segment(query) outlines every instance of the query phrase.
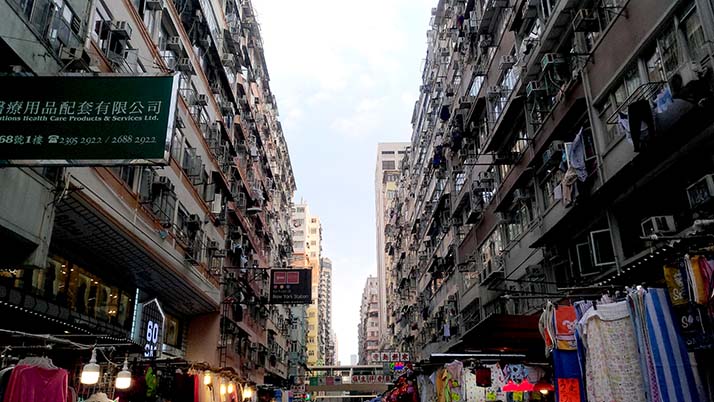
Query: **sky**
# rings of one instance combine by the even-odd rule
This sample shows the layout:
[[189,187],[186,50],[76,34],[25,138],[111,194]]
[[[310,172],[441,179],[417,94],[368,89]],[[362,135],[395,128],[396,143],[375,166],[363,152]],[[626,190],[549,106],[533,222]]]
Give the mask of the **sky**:
[[358,353],[357,332],[361,294],[368,275],[376,276],[376,229],[374,183],[377,142],[409,141],[411,134],[411,116],[421,82],[421,69],[426,50],[426,35],[431,9],[437,0],[252,0],[261,29],[272,91],[276,96],[283,129],[288,145],[297,185],[296,201],[303,199],[309,204],[312,213],[320,216],[323,227],[323,255],[333,261],[333,327],[338,339],[338,360],[349,365],[351,354]]

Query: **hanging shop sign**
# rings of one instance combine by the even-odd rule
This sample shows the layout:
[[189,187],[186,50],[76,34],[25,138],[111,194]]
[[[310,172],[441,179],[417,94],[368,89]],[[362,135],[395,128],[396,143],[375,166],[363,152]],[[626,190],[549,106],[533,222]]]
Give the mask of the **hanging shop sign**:
[[141,323],[139,335],[140,341],[144,348],[144,357],[151,358],[156,358],[160,356],[164,338],[164,328],[165,316],[157,298],[148,302],[142,304],[141,315]]
[[378,374],[380,375],[352,375],[351,380],[352,384],[377,384],[388,383],[393,381],[393,376],[384,375]]
[[270,276],[270,304],[310,304],[312,300],[311,295],[312,281],[311,270],[307,269],[272,269]]
[[103,76],[0,77],[0,165],[57,165],[62,166],[160,164],[168,164],[178,88],[178,75],[144,76]]
[[384,352],[373,352],[371,355],[371,362],[374,363],[402,362],[410,362],[410,357],[409,353],[401,352]]

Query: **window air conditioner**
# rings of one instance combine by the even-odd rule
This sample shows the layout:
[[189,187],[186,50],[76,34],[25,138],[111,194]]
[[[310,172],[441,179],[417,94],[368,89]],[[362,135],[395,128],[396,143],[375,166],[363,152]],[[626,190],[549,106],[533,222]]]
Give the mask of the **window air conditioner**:
[[235,65],[235,60],[233,56],[229,55],[224,55],[221,60],[222,64],[226,67],[233,68]]
[[539,81],[529,81],[526,87],[526,93],[528,98],[539,95],[545,92],[545,88],[541,82]]
[[499,70],[504,71],[509,69],[518,62],[515,56],[511,55],[505,55],[501,57],[501,60],[499,64]]
[[546,165],[553,161],[557,158],[561,156],[565,148],[565,145],[563,141],[555,140],[548,147],[543,154],[543,164]]
[[129,23],[125,21],[113,21],[111,25],[110,30],[113,36],[118,38],[127,40],[131,38],[132,33],[132,29]]
[[672,233],[676,232],[676,228],[673,216],[668,215],[666,216],[653,216],[646,219],[641,223],[642,233],[644,237],[663,234]]
[[208,250],[215,250],[219,249],[219,242],[217,241],[213,241],[213,240],[208,242],[207,247]]
[[193,74],[194,72],[193,67],[189,58],[180,58],[176,64],[176,70],[189,74]]
[[562,55],[555,53],[546,53],[543,57],[541,62],[542,70],[546,70],[553,66],[560,65],[566,62]]
[[192,214],[188,216],[187,225],[190,227],[198,227],[202,224],[201,219],[199,215],[195,214]]
[[157,176],[154,178],[153,185],[156,188],[160,188],[169,189],[173,186],[169,178],[165,176]]
[[600,28],[599,26],[598,19],[593,10],[587,9],[581,9],[575,16],[572,24],[575,32],[599,32]]
[[180,52],[183,48],[181,41],[179,36],[172,36],[167,39],[166,44],[166,49],[169,50],[176,52]]
[[62,47],[60,55],[61,60],[66,61],[71,61],[80,60],[82,56],[83,52],[83,48],[79,47]]
[[703,177],[686,189],[689,202],[690,208],[694,209],[699,207],[708,202],[714,198],[714,174],[708,174]]
[[196,99],[196,105],[201,106],[207,106],[208,102],[208,96],[205,94],[199,94]]

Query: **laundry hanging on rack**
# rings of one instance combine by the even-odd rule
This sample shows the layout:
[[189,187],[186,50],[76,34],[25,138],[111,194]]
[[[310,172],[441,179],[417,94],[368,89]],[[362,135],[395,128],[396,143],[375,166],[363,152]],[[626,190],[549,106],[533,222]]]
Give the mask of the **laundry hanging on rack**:
[[48,358],[28,358],[20,361],[16,367],[12,370],[7,387],[4,393],[3,402],[66,402],[68,393],[68,373],[65,369],[57,368]]

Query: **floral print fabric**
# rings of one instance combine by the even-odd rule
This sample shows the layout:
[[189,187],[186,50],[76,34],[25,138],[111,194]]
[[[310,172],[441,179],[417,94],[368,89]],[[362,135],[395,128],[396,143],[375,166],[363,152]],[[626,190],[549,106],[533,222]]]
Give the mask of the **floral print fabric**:
[[579,323],[586,348],[586,383],[587,401],[592,402],[646,402],[643,380],[634,330],[626,301],[608,304],[598,305],[597,308],[591,308],[582,318]]

